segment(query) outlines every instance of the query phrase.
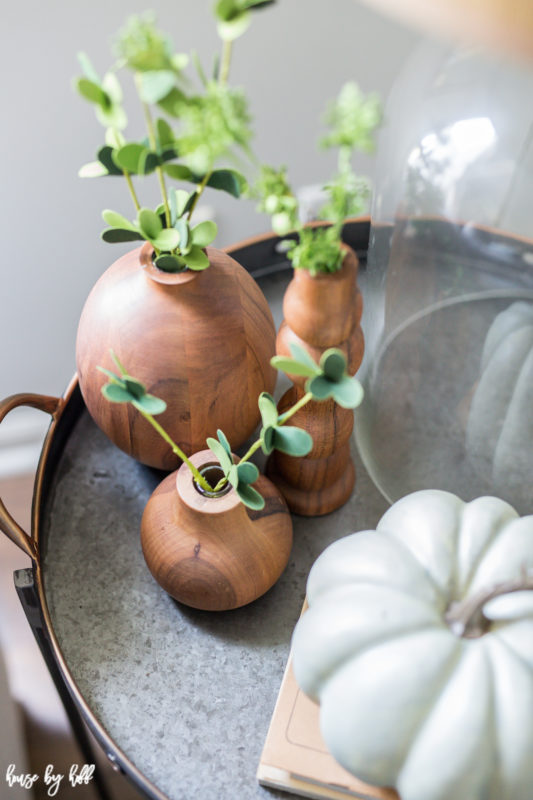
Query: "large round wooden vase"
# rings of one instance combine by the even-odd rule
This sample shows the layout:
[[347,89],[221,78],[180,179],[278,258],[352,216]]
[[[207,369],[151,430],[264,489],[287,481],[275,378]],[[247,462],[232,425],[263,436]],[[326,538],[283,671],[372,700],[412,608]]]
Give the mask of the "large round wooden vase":
[[153,266],[151,245],[147,244],[118,259],[98,281],[89,296],[80,319],[76,348],[77,366],[81,391],[90,414],[110,439],[123,450],[145,464],[162,469],[175,469],[179,462],[168,446],[138,412],[130,406],[109,403],[100,393],[106,379],[96,366],[113,367],[109,351],[113,349],[130,374],[144,383],[148,391],[166,401],[168,410],[157,419],[188,455],[205,447],[205,439],[221,427],[234,448],[238,448],[251,434],[259,421],[257,398],[262,391],[272,391],[275,383],[275,372],[269,363],[275,348],[275,329],[270,309],[259,287],[249,273],[227,254],[213,248],[206,248],[211,267],[201,272],[166,273]]
[[[347,358],[349,375],[355,374],[361,363],[364,350],[364,339],[360,324],[362,309],[362,297],[357,285],[358,262],[355,253],[346,246],[341,269],[337,272],[312,276],[306,270],[297,269],[285,295],[283,304],[284,318],[277,337],[276,346],[278,355],[290,356],[290,344],[294,342],[305,348],[317,362],[330,346],[342,349]],[[338,508],[348,500],[355,482],[355,469],[350,453],[350,441],[354,420],[352,410],[341,408],[332,399],[319,403],[312,400],[292,417],[291,423],[308,431],[313,438],[313,448],[307,457],[298,458],[276,451],[269,460],[267,473],[283,494],[291,511],[302,515],[311,516],[328,513]],[[290,375],[294,384],[279,401],[278,409],[281,414],[303,396],[306,378]]]
[[[207,496],[197,487],[187,466],[183,464],[178,471],[171,473],[153,492],[144,511],[141,526],[141,540],[144,557],[154,578],[176,600],[192,607],[212,611],[229,610],[247,604],[262,595],[277,581],[288,562],[292,545],[292,521],[285,501],[274,485],[262,475],[254,485],[266,502],[261,511],[253,511],[244,506],[233,488],[217,496]],[[215,484],[220,470],[210,449],[192,455],[191,460]],[[210,477],[208,469],[215,469],[215,474]]]

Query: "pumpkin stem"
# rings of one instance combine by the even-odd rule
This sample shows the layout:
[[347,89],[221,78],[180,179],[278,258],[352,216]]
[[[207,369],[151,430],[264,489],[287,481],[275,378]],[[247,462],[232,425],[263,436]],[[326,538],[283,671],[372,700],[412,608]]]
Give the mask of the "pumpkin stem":
[[501,595],[524,591],[533,591],[533,573],[527,571],[524,565],[518,578],[496,584],[488,589],[482,589],[477,593],[458,602],[451,604],[446,613],[445,620],[454,634],[459,637],[466,638],[478,638],[488,631],[491,621],[484,615],[483,608],[487,602]]

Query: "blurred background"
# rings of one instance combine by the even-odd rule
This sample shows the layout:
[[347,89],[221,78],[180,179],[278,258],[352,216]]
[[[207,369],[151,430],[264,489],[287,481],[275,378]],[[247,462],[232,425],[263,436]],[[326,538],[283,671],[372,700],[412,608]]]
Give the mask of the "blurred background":
[[[78,167],[94,158],[104,134],[91,108],[74,93],[70,80],[79,73],[76,52],[86,51],[100,74],[112,63],[111,40],[128,16],[152,8],[161,27],[171,35],[178,51],[196,49],[207,67],[219,45],[209,0],[107,1],[30,0],[25,3],[10,3],[3,9],[0,56],[1,93],[4,122],[0,131],[3,157],[0,202],[0,227],[6,251],[2,284],[0,397],[24,391],[60,395],[75,371],[74,346],[78,317],[95,279],[128,247],[105,245],[100,239],[103,207],[133,215],[124,181],[79,179]],[[352,0],[282,0],[256,15],[249,30],[235,45],[230,80],[248,92],[256,134],[253,148],[260,159],[273,164],[287,164],[294,187],[322,184],[334,170],[333,155],[316,150],[322,112],[346,80],[356,80],[364,91],[376,91],[385,99],[394,79],[418,41],[419,35]],[[77,759],[65,718],[15,595],[12,570],[25,566],[23,555],[0,534],[0,719],[5,723],[0,734],[0,800],[31,796],[30,792],[8,788],[4,780],[6,765],[13,762],[39,773],[52,761],[60,771]],[[17,520],[28,529],[32,478],[48,417],[26,408],[12,412],[0,427],[0,495]],[[257,214],[251,201],[236,201],[212,190],[204,195],[219,227],[220,247],[268,230],[268,219]],[[127,95],[125,104],[134,138],[143,125]],[[354,165],[359,172],[373,176],[373,159],[362,157]],[[90,788],[76,790],[76,800],[93,796]],[[36,785],[35,797],[45,796],[43,783]],[[144,197],[151,203],[148,177]],[[129,797],[125,787],[118,796]],[[58,795],[69,796],[68,787]]]

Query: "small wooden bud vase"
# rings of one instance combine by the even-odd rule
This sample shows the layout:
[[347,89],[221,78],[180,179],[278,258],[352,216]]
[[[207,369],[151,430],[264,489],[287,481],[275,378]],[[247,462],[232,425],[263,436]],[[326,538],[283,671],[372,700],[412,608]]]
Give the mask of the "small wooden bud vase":
[[[312,276],[305,269],[296,269],[285,295],[283,306],[284,318],[277,337],[276,346],[277,354],[291,357],[290,344],[294,342],[305,348],[317,362],[329,347],[337,347],[346,354],[348,374],[354,375],[360,366],[364,351],[364,339],[360,324],[362,309],[362,297],[357,285],[358,262],[355,253],[344,245],[345,253],[342,266],[338,272]],[[276,451],[269,459],[267,473],[283,494],[291,511],[306,516],[325,514],[335,510],[348,500],[355,482],[355,469],[350,454],[350,438],[353,427],[353,411],[339,407],[332,399],[321,403],[311,401],[294,415],[292,423],[308,431],[313,438],[314,447],[307,457],[297,458]],[[290,375],[294,385],[281,399],[277,409],[282,413],[303,396],[306,378]]]
[[[175,600],[195,608],[213,611],[230,610],[247,604],[264,594],[279,578],[288,561],[292,546],[292,523],[285,500],[269,480],[261,475],[254,485],[265,500],[265,507],[257,512],[244,506],[233,488],[214,496],[207,496],[197,487],[187,465],[182,465],[180,469],[170,474],[153,492],[144,511],[141,524],[141,540],[144,557],[154,578]],[[192,455],[191,460],[200,471],[211,468],[220,471],[211,451],[205,450]]]

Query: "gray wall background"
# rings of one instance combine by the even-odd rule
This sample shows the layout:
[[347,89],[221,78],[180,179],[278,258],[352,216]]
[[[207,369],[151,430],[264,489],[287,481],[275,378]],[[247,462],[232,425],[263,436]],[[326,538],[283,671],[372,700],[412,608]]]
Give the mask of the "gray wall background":
[[[102,208],[109,207],[133,216],[128,190],[120,179],[81,180],[76,176],[80,165],[93,159],[104,133],[91,108],[72,91],[70,80],[78,72],[76,52],[85,49],[101,74],[111,62],[110,40],[129,14],[146,10],[146,0],[33,1],[7,4],[3,9],[0,56],[3,110],[0,221],[3,245],[2,276],[0,397],[22,390],[60,394],[74,372],[74,346],[77,323],[86,295],[97,278],[124,248],[104,244],[99,238]],[[326,181],[334,166],[333,158],[316,150],[316,141],[321,129],[319,120],[325,106],[346,80],[356,79],[364,90],[376,90],[385,98],[395,76],[416,43],[418,36],[351,0],[278,0],[277,4],[257,14],[249,31],[236,43],[230,81],[247,89],[255,122],[255,151],[263,161],[287,164],[294,187]],[[210,12],[211,0],[156,0],[150,4],[160,23],[172,36],[177,49],[187,51],[194,46],[208,65],[219,44]],[[269,229],[268,219],[257,214],[252,205],[210,191],[204,198],[215,208],[221,246]],[[128,102],[131,135],[137,136],[143,123]],[[361,157],[355,167],[371,175],[372,161]],[[155,196],[146,179],[140,194],[150,203]]]

